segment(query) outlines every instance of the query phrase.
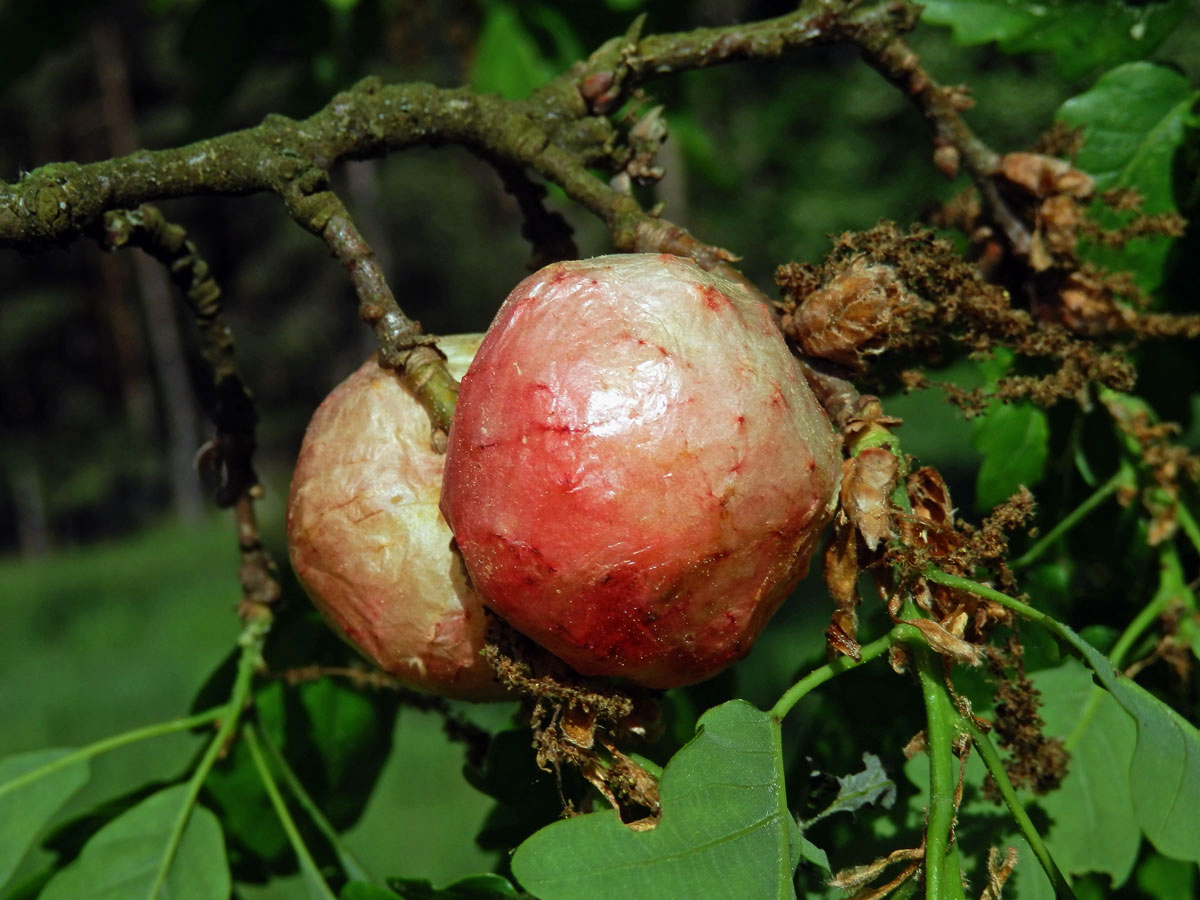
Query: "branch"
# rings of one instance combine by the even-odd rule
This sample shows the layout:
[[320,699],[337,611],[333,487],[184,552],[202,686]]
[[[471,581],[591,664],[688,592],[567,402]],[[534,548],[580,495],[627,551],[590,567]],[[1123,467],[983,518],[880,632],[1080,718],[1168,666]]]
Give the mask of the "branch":
[[268,628],[281,595],[275,563],[261,541],[253,502],[263,494],[252,463],[256,442],[257,412],[237,369],[232,331],[222,315],[220,288],[194,243],[188,239],[185,229],[168,221],[156,207],[143,205],[136,209],[106,212],[97,240],[105,248],[138,247],[165,266],[194,314],[201,336],[202,351],[210,372],[216,398],[208,411],[216,427],[216,436],[199,452],[198,466],[216,473],[216,501],[221,507],[233,507],[240,558],[239,575],[244,594],[238,612],[244,622]]
[[908,97],[925,119],[933,135],[935,164],[951,179],[956,175],[960,164],[965,167],[980,194],[984,212],[1000,229],[1013,251],[1021,257],[1029,256],[1032,244],[1032,236],[1028,227],[1002,197],[994,177],[1000,167],[1001,157],[974,134],[960,114],[973,104],[963,87],[950,88],[937,84],[921,66],[918,57],[899,36],[899,30],[890,35],[883,31],[862,31],[857,42],[866,61]]
[[632,199],[615,191],[588,169],[613,158],[614,125],[594,112],[619,99],[646,78],[738,59],[774,57],[787,50],[836,41],[879,42],[913,26],[914,9],[905,4],[883,3],[864,8],[844,0],[814,0],[792,15],[750,24],[638,38],[636,32],[605,44],[591,59],[535,92],[529,100],[510,100],[424,84],[386,85],[372,77],[335,96],[327,106],[304,121],[271,114],[258,126],[173,149],[146,151],[92,164],[54,163],[25,174],[16,185],[0,183],[0,248],[36,249],[76,238],[110,209],[132,208],[145,201],[202,194],[276,193],[294,210],[306,204],[310,230],[322,232],[320,195],[327,190],[329,170],[341,160],[366,158],[421,144],[457,143],[513,165],[527,167],[563,187],[570,197],[607,221],[619,249],[636,249],[638,228],[651,225]]
[[[794,13],[767,20],[640,38],[640,22],[624,37],[611,40],[594,53],[585,66],[580,82],[590,87],[584,94],[602,109],[610,108],[637,85],[648,79],[697,68],[752,59],[774,59],[787,52],[811,46],[839,42],[861,43],[874,33],[891,36],[911,30],[916,24],[919,8],[905,3],[885,2],[864,7],[860,0],[805,0]],[[610,76],[606,89],[598,90],[606,75]]]
[[332,253],[347,269],[358,296],[360,317],[373,328],[380,348],[380,363],[400,372],[430,416],[433,428],[431,442],[435,451],[444,452],[450,423],[457,399],[458,384],[445,367],[445,356],[437,349],[434,338],[422,334],[420,324],[406,316],[397,303],[376,257],[339,197],[330,190],[307,196],[291,195],[285,198],[289,211],[297,223],[324,240]]
[[[626,35],[608,42],[590,58],[521,101],[422,84],[388,85],[369,77],[303,121],[272,114],[259,125],[178,148],[137,153],[92,164],[54,163],[25,174],[16,185],[0,183],[0,248],[37,249],[70,241],[95,228],[106,212],[160,199],[205,194],[275,193],[295,220],[322,239],[350,273],[359,297],[360,314],[374,327],[385,364],[397,368],[423,399],[434,423],[433,445],[441,446],[458,388],[437,351],[398,307],[370,250],[337,197],[328,187],[330,169],[341,160],[375,157],[410,146],[449,143],[461,144],[497,165],[507,186],[517,194],[537,249],[553,247],[552,254],[567,250],[564,233],[533,197],[525,169],[561,186],[569,197],[605,221],[617,250],[666,252],[694,257],[704,268],[746,285],[730,253],[699,241],[683,229],[642,209],[632,196],[615,189],[593,170],[624,165],[616,126],[603,115],[648,78],[735,60],[772,58],[803,47],[842,41],[861,46],[869,61],[914,99],[934,128],[935,140],[956,147],[1016,247],[1025,227],[1007,213],[990,178],[997,156],[974,137],[959,115],[960,95],[937,86],[920,68],[898,36],[916,25],[917,8],[899,1],[864,6],[854,0],[808,0],[793,14],[753,23],[641,38],[639,19]],[[827,393],[844,393],[830,382]]]
[[104,215],[97,239],[104,248],[112,250],[128,246],[140,248],[164,266],[192,312],[200,333],[203,356],[209,368],[215,395],[207,411],[216,426],[216,436],[201,453],[201,462],[217,470],[216,501],[221,508],[232,506],[244,495],[257,489],[258,483],[252,460],[256,445],[255,431],[257,416],[251,397],[237,369],[232,332],[222,314],[221,305],[222,292],[205,261],[183,227],[168,221],[155,206],[143,205],[136,209],[111,211]]

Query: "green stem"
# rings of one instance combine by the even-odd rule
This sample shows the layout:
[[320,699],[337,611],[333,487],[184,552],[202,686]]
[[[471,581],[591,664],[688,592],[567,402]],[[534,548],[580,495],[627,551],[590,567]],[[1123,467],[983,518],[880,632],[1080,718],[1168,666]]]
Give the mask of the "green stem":
[[1075,900],[1075,895],[1069,883],[1056,864],[1016,793],[1004,767],[998,751],[987,734],[965,717],[960,719],[971,735],[973,742],[1026,841],[1049,878],[1057,897],[1061,900]]
[[311,855],[291,815],[266,762],[261,749],[258,729],[251,723],[245,728],[243,735],[253,762],[278,818],[300,863],[301,870],[306,874],[311,888],[315,888],[320,896],[333,900],[336,899]]
[[1050,548],[1121,487],[1133,484],[1133,474],[1128,465],[1122,465],[1117,472],[1070,513],[1063,518],[1020,557],[1010,563],[1010,569],[1017,570],[1024,568],[1036,561]]
[[1181,529],[1188,538],[1196,550],[1200,553],[1200,526],[1181,499],[1176,501],[1175,506],[1176,519]]
[[186,825],[205,779],[238,726],[242,711],[249,699],[254,673],[261,663],[262,645],[270,625],[269,620],[259,620],[248,623],[238,641],[242,648],[230,698],[220,712],[221,724],[188,782],[184,801],[173,825],[163,857],[148,895],[151,900],[158,897],[174,859]]
[[349,848],[345,846],[336,830],[307,791],[281,751],[266,731],[260,729],[257,734],[271,761],[290,791],[318,829],[333,847],[346,874],[352,880],[374,882],[370,874]]
[[1041,625],[1055,634],[1069,641],[1070,638],[1061,623],[1045,613],[1021,601],[981,583],[959,576],[952,575],[934,568],[928,568],[923,574],[927,580],[992,600],[1000,605],[1013,610],[1028,619]]
[[1109,657],[1114,667],[1119,669],[1132,646],[1147,628],[1149,628],[1167,607],[1171,599],[1170,595],[1160,594],[1144,607],[1125,629],[1110,652]]
[[895,627],[887,634],[862,647],[859,661],[843,656],[826,663],[803,677],[785,692],[768,713],[777,720],[786,716],[799,700],[812,690],[841,673],[856,668],[885,654],[894,643],[909,636],[909,632],[917,632],[914,627],[906,625],[900,625]]
[[23,787],[37,780],[76,763],[139,741],[163,735],[185,731],[207,724],[221,716],[226,708],[222,706],[191,716],[163,722],[111,736],[86,746],[35,769],[31,770],[0,786],[0,796]]
[[946,883],[947,859],[958,851],[951,845],[950,838],[955,816],[956,774],[954,770],[954,746],[958,715],[948,695],[944,679],[934,656],[922,641],[912,640],[911,645],[927,717],[927,748],[930,761],[930,801],[926,831],[925,862],[926,900],[943,900],[947,897],[961,896],[961,881],[957,885]]

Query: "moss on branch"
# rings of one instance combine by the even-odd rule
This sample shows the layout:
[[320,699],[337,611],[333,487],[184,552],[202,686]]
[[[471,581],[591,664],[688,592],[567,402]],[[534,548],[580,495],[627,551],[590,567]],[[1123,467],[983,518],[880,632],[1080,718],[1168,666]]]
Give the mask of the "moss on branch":
[[[233,195],[267,192],[277,195],[295,221],[322,239],[347,270],[358,294],[360,315],[375,329],[384,362],[398,369],[421,396],[432,417],[436,447],[448,426],[457,390],[437,351],[397,303],[375,258],[339,198],[329,189],[329,172],[339,161],[376,157],[414,145],[461,144],[496,165],[508,187],[517,191],[538,250],[569,247],[562,228],[539,207],[526,172],[559,185],[571,199],[604,221],[618,250],[669,252],[693,257],[704,267],[746,284],[729,252],[703,243],[681,228],[644,210],[630,194],[616,188],[595,171],[624,172],[632,139],[607,115],[649,78],[739,60],[770,58],[807,46],[836,42],[854,43],[887,78],[912,97],[931,124],[936,147],[950,146],[965,162],[987,197],[996,155],[981,144],[962,121],[954,92],[936,86],[898,37],[916,24],[916,6],[891,0],[865,6],[857,0],[806,0],[794,13],[769,20],[672,34],[641,36],[641,21],[523,101],[419,83],[388,85],[372,77],[335,96],[324,108],[303,121],[272,114],[257,126],[175,148],[136,153],[86,165],[67,162],[44,165],[11,184],[0,183],[0,248],[32,250],[72,241],[99,228],[104,214],[161,199],[210,194]],[[1014,243],[1022,237],[999,201],[991,204]]]

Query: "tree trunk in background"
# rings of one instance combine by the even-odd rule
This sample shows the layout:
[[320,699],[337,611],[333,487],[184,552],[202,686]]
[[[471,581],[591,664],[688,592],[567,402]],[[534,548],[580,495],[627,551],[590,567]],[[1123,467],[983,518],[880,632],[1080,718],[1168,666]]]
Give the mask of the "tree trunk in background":
[[19,552],[24,558],[43,558],[49,554],[50,541],[44,494],[36,458],[15,452],[6,460],[16,523]]
[[[164,415],[172,499],[176,515],[185,522],[196,522],[203,516],[204,504],[193,460],[200,443],[195,399],[189,380],[170,281],[162,266],[138,251],[133,257],[133,266],[140,297]],[[120,34],[115,22],[98,18],[92,29],[103,118],[113,156],[127,155],[137,150],[138,142],[127,69],[124,61]]]
[[116,255],[97,250],[94,257],[98,278],[96,294],[99,314],[102,318],[109,341],[107,352],[111,354],[110,360],[119,380],[123,408],[135,440],[148,442],[153,439],[156,417],[152,387],[146,376],[147,363],[145,359],[144,336],[128,298],[128,270],[122,259]]

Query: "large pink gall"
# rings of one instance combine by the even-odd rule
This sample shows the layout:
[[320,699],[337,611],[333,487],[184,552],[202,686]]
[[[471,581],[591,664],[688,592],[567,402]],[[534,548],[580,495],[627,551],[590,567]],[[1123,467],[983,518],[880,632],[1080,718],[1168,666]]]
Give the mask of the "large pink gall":
[[[371,660],[404,682],[454,699],[495,699],[503,693],[479,653],[485,641],[487,615],[450,546],[451,534],[438,509],[444,456],[430,449],[430,418],[395,372],[380,367],[373,356],[323,400],[308,427],[292,480],[287,515],[289,553],[293,567],[312,600],[332,627]],[[461,376],[480,340],[479,334],[440,338],[452,375]]]
[[505,301],[465,377],[449,437],[442,505],[471,579],[484,601],[510,624],[585,674],[619,676],[655,689],[684,685],[707,678],[745,655],[767,621],[803,574],[831,513],[840,473],[840,444],[766,308],[744,289],[675,256],[638,254],[552,264],[523,281]]

